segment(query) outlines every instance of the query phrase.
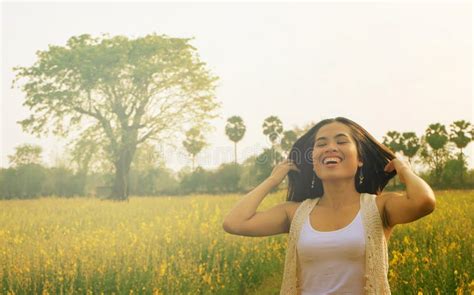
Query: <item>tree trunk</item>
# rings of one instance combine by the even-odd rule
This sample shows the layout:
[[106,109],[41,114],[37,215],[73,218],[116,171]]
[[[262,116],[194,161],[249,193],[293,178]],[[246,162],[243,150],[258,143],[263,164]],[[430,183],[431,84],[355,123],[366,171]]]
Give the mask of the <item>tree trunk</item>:
[[271,150],[271,165],[273,168],[276,164],[275,149],[274,145],[272,143]]
[[464,167],[464,163],[463,158],[462,147],[459,155],[460,161],[462,166],[461,167],[461,176],[460,174],[461,178],[460,176],[461,185],[464,185],[463,173]]
[[79,170],[77,174],[77,176],[79,180],[79,192],[81,195],[85,195],[89,192],[86,192],[87,176],[87,171],[81,170]]
[[120,152],[119,159],[115,163],[115,177],[113,186],[112,191],[111,199],[118,200],[128,200],[129,190],[129,173],[132,160],[133,159],[134,149],[125,149]]
[[440,164],[438,164],[435,170],[435,174],[436,184],[439,185],[441,184],[441,177],[442,167],[440,167]]
[[237,149],[236,142],[234,142],[234,163],[237,164]]

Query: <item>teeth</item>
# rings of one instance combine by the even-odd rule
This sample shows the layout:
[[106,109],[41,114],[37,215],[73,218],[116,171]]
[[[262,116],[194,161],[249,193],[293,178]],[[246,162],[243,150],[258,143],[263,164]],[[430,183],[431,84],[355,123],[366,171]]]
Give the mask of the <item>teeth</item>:
[[340,159],[336,157],[327,157],[329,158],[325,158],[323,162],[323,164],[326,164],[330,161],[336,161],[337,163],[341,162],[341,159]]

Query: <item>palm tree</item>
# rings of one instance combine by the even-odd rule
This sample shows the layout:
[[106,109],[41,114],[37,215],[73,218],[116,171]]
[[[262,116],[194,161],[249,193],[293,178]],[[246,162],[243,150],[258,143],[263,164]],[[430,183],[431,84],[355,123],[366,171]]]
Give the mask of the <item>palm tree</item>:
[[[473,140],[472,135],[472,128],[470,123],[463,120],[453,122],[450,126],[450,130],[449,139],[452,142],[460,149],[459,158],[463,166],[465,165],[463,155],[462,149],[464,148]],[[463,183],[463,169],[461,169],[461,183]],[[466,133],[471,133],[471,137],[466,136]]]
[[[388,131],[384,137],[383,135],[383,139],[382,143],[395,153],[397,152],[401,152],[403,149],[403,147],[401,143],[401,136],[399,132],[395,131]],[[393,185],[396,186],[396,179],[394,176],[393,181]]]
[[426,145],[423,146],[421,154],[424,159],[434,168],[436,184],[439,184],[440,179],[443,165],[448,157],[448,152],[445,147],[448,142],[448,134],[446,130],[445,126],[439,123],[431,124],[425,131],[425,135],[423,137],[423,141],[431,147],[434,153],[429,154],[427,148],[426,150]]
[[195,168],[195,158],[198,153],[207,145],[204,138],[201,133],[199,128],[195,127],[193,127],[186,132],[186,139],[182,143],[188,153],[191,155],[192,159],[192,169],[194,172]]
[[295,131],[291,130],[288,130],[283,133],[283,135],[280,145],[283,151],[288,155],[289,152],[293,145],[296,141],[297,139],[297,135]]
[[[263,124],[262,126],[263,130],[263,134],[268,136],[270,140],[272,146],[271,149],[273,153],[275,150],[275,143],[277,140],[281,135],[283,131],[283,126],[282,122],[278,117],[274,116],[270,116],[265,119]],[[274,166],[275,162],[273,162]]]
[[246,128],[243,121],[241,117],[237,116],[233,116],[229,118],[228,117],[227,123],[225,127],[225,133],[229,138],[230,140],[234,142],[234,163],[237,164],[237,142],[239,142],[243,137],[246,131]]
[[412,159],[420,148],[421,147],[420,143],[420,139],[418,138],[414,132],[404,132],[400,138],[400,142],[403,154],[408,157],[408,160],[411,165],[412,163]]

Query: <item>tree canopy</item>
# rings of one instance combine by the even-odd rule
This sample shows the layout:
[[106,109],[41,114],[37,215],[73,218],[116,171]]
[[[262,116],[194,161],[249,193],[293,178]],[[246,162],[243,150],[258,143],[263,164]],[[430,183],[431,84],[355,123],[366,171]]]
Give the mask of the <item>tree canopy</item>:
[[217,78],[208,71],[196,52],[196,48],[189,44],[190,38],[172,38],[165,35],[152,34],[140,38],[130,39],[124,36],[109,37],[105,35],[97,39],[85,34],[69,38],[65,46],[49,45],[48,50],[37,52],[38,60],[31,67],[15,67],[16,77],[13,82],[14,86],[23,80],[27,81],[20,86],[26,95],[24,105],[29,107],[32,112],[29,117],[19,122],[25,131],[39,135],[47,134],[51,130],[55,135],[66,136],[75,131],[82,137],[95,140],[95,144],[104,149],[116,171],[116,177],[113,194],[120,199],[127,198],[127,175],[137,146],[146,141],[166,142],[173,144],[170,140],[192,127],[206,129],[209,124],[208,120],[219,116],[214,113],[220,106],[214,95]]

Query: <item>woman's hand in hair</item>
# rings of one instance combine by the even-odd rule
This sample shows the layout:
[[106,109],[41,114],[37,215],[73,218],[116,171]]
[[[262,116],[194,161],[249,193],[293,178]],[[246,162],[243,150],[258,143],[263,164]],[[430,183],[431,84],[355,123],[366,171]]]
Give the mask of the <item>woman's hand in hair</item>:
[[394,158],[385,166],[384,171],[388,173],[392,172],[395,169],[399,178],[401,182],[401,183],[405,183],[405,179],[403,175],[403,174],[405,170],[412,171],[411,167],[409,163],[398,159],[399,158]]
[[275,184],[275,186],[279,185],[287,175],[290,170],[295,170],[293,171],[301,172],[293,161],[289,159],[286,159],[276,165],[275,166],[272,171],[270,176],[269,177]]

